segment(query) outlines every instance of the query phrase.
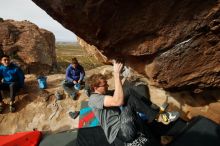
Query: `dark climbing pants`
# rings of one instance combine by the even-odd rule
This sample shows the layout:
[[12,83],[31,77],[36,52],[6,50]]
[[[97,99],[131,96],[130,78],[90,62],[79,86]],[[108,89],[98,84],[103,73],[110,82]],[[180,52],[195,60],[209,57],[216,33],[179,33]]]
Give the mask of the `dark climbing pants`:
[[64,82],[63,81],[62,86],[65,92],[74,99],[76,95],[77,92],[74,87],[74,83],[66,81],[65,79]]
[[[146,98],[148,97],[140,96],[142,95],[136,93],[136,91],[131,87],[133,86],[124,86],[123,88],[126,96],[125,97],[125,103],[123,107],[121,107],[121,124],[117,137],[123,141],[128,142],[129,142],[135,139],[137,136],[138,129],[140,128],[139,126],[140,122],[138,122],[137,112],[143,113],[147,116],[148,122],[152,122],[158,116],[159,112],[159,108],[154,108],[152,107],[152,103]],[[144,88],[147,86],[140,86],[140,88]]]
[[[76,91],[74,87],[75,84],[72,82],[70,82],[66,80],[64,80],[62,84],[62,86],[66,93],[67,92],[70,96],[73,92],[77,92]],[[82,86],[86,83],[83,82],[81,82],[81,86]]]
[[141,85],[135,86],[130,83],[131,82],[126,81],[123,86],[123,89],[125,97],[125,102],[124,107],[127,107],[132,111],[136,113],[136,112],[143,113],[146,115],[149,123],[153,121],[157,116],[159,112],[159,107],[154,104],[150,101],[149,93],[147,85]]
[[[10,97],[11,101],[15,101],[16,92],[17,92],[19,88],[17,83],[16,82],[13,82],[9,83],[1,83],[0,86],[0,91],[9,90],[10,94]],[[2,102],[2,93],[0,93],[0,102]]]
[[[144,133],[148,132],[148,135],[153,135],[156,137],[160,138],[160,136],[164,135],[169,136],[173,136],[177,135],[182,128],[187,123],[183,120],[179,119],[176,121],[168,125],[165,125],[154,120],[158,117],[159,111],[159,107],[157,107],[153,104],[152,103],[147,96],[148,91],[145,91],[147,87],[146,85],[136,86],[131,86],[131,84],[127,83],[126,82],[126,86],[123,86],[125,98],[125,103],[123,107],[122,106],[121,117],[121,124],[117,137],[121,140],[125,142],[130,142],[135,139],[138,135],[136,134],[139,132]],[[142,113],[144,113],[147,117],[147,123],[143,124],[143,121],[137,116],[137,112]],[[146,95],[142,94],[142,95],[138,92],[140,91],[144,91],[141,93],[146,93]]]

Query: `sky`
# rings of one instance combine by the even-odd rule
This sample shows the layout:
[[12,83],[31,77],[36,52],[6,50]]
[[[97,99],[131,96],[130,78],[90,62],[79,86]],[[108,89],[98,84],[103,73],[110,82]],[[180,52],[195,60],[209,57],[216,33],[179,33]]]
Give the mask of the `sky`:
[[74,42],[76,41],[76,37],[75,34],[70,31],[66,29],[60,24],[46,13],[45,11],[40,8],[34,3],[30,0],[0,0],[0,17],[4,19],[4,20],[8,19],[12,19],[18,21],[28,20],[29,21],[37,25],[38,27],[43,28],[52,32],[53,32],[56,38],[56,41],[70,42]]

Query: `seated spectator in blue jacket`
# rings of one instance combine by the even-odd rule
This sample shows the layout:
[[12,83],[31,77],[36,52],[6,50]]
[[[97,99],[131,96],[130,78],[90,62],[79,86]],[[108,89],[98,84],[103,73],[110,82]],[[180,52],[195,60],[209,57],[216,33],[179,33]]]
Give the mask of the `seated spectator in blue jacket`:
[[[25,79],[23,71],[17,66],[14,64],[10,62],[10,58],[8,55],[4,55],[1,57],[0,74],[1,81],[0,86],[0,91],[5,90],[9,90],[10,92],[10,111],[13,112],[15,111],[15,107],[14,105],[16,93],[18,90],[24,86],[24,79]],[[3,106],[2,95],[0,92],[0,112],[4,111],[3,110]]]
[[65,80],[63,84],[64,90],[73,98],[77,97],[76,96],[76,92],[74,90],[70,90],[74,88],[74,85],[78,84],[77,85],[79,86],[75,86],[76,90],[83,82],[83,81],[85,74],[84,68],[81,66],[76,58],[72,58],[72,62],[68,67],[66,70],[66,76]]

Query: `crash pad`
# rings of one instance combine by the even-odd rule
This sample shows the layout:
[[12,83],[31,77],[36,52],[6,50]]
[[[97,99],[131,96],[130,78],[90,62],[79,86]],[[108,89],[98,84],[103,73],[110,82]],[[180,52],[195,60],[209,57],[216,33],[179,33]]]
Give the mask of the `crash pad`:
[[97,118],[95,116],[92,110],[88,105],[88,101],[84,101],[83,103],[82,101],[79,117],[79,123],[78,128],[92,127],[99,126],[99,122]]
[[180,134],[175,137],[173,141],[169,146],[220,146],[220,125],[211,120],[207,118],[202,116],[198,116],[189,121],[184,128]]
[[41,141],[40,140],[39,146],[75,146],[75,144],[74,144],[77,137],[78,131],[78,129],[74,129],[70,130],[62,132],[51,134],[45,134]]
[[16,133],[12,135],[1,135],[0,138],[0,146],[37,146],[41,136],[41,132],[39,131],[31,131],[29,132],[22,132]]

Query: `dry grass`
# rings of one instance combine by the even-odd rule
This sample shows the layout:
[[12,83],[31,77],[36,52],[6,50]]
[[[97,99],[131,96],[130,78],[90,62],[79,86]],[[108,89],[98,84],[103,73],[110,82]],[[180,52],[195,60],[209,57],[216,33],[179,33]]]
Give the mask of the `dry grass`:
[[69,43],[57,43],[56,46],[56,52],[57,56],[58,68],[59,72],[63,72],[64,73],[67,67],[70,63],[71,62],[71,58],[76,57],[81,65],[83,66],[85,70],[89,70],[95,68],[99,66],[100,66],[104,65],[102,64],[92,56],[88,54],[87,53],[82,47],[77,44]]

